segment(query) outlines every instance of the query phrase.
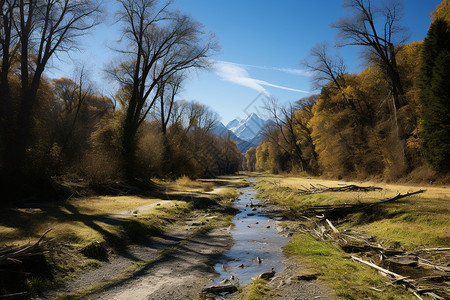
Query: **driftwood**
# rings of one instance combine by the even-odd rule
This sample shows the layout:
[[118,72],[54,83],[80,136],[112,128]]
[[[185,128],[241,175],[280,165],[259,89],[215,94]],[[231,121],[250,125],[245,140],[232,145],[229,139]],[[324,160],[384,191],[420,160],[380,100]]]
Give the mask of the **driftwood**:
[[450,248],[430,248],[407,251],[402,249],[386,248],[376,242],[374,237],[363,232],[357,232],[349,229],[339,230],[329,219],[322,219],[314,221],[311,217],[309,227],[305,225],[300,226],[299,231],[311,235],[317,239],[324,240],[328,240],[338,244],[343,250],[349,253],[364,253],[376,262],[364,260],[355,256],[351,256],[354,260],[368,265],[377,270],[381,273],[392,278],[392,284],[402,285],[409,289],[420,300],[422,295],[427,295],[436,299],[450,299],[450,289],[445,285],[450,279],[450,267],[438,264],[422,257],[424,255],[430,259],[435,259],[436,255],[447,257],[447,252],[450,252]]
[[218,286],[214,286],[202,289],[202,293],[220,294],[225,293],[232,293],[237,291],[237,287],[236,286],[232,284],[227,284],[229,285]]
[[382,188],[373,186],[366,186],[368,187],[353,185],[348,185],[336,187],[328,187],[324,185],[320,184],[315,184],[317,185],[310,184],[309,188],[303,185],[302,184],[303,189],[298,189],[298,192],[302,194],[311,194],[327,192],[347,192],[358,191],[367,192],[371,191],[382,190]]
[[326,219],[327,224],[328,224],[333,231],[335,233],[339,233],[339,229],[338,231],[337,229],[332,223],[330,220]]
[[47,233],[53,229],[49,229],[40,237],[38,241],[33,244],[29,244],[21,246],[6,246],[0,249],[0,265],[15,263],[21,263],[21,259],[25,257],[39,255],[44,254],[48,252],[47,246],[50,241],[42,242]]
[[[447,299],[450,295],[450,291],[448,288],[440,286],[430,286],[425,288],[419,285],[416,280],[408,279],[408,278],[383,268],[354,256],[352,256],[352,259],[376,269],[383,273],[387,274],[395,278],[394,284],[401,284],[408,288],[418,299],[422,299],[420,295],[426,295],[431,297],[435,299]],[[450,275],[446,275],[436,276],[428,276],[420,278],[420,280],[424,280],[442,283],[450,280]],[[441,297],[439,294],[443,295],[445,297]]]
[[403,285],[420,300],[424,296],[429,296],[435,299],[450,299],[450,289],[448,285],[450,278],[450,265],[445,265],[450,255],[450,248],[428,248],[411,251],[401,249],[399,245],[394,248],[387,248],[376,242],[376,238],[367,233],[338,228],[333,224],[333,220],[341,220],[348,214],[372,209],[377,206],[392,202],[413,195],[423,193],[424,189],[409,193],[401,194],[377,202],[367,203],[330,205],[319,205],[308,208],[300,212],[299,216],[307,221],[298,226],[297,230],[310,235],[319,240],[327,240],[339,245],[347,253],[364,253],[370,259],[362,259],[356,256],[351,256],[354,260],[367,265],[377,270],[382,274],[391,278],[391,284]]
[[417,256],[409,255],[403,255],[399,256],[395,256],[384,260],[390,264],[401,266],[409,266],[414,267],[418,266],[418,258]]
[[355,256],[351,256],[352,259],[359,262],[367,265],[378,270],[385,274],[389,275],[397,279],[402,280],[406,279],[406,277],[400,275],[386,269],[380,267],[374,264],[363,260]]

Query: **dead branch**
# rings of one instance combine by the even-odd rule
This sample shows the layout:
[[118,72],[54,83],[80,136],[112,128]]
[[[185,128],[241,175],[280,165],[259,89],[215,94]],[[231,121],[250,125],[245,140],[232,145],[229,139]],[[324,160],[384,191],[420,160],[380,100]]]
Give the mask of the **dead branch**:
[[21,246],[7,246],[0,249],[0,265],[3,264],[3,265],[13,263],[21,263],[21,259],[25,257],[39,255],[44,254],[48,252],[47,246],[50,241],[42,242],[47,233],[53,229],[49,229],[40,237],[38,241],[33,244],[29,244]]
[[339,230],[334,226],[330,220],[326,219],[326,221],[330,227],[333,231],[335,233],[339,233]]
[[314,215],[323,214],[327,218],[341,218],[346,215],[355,212],[367,210],[379,205],[392,202],[410,196],[425,192],[425,190],[419,190],[414,192],[403,194],[398,194],[395,196],[381,201],[370,203],[345,204],[329,205],[322,205],[312,206],[300,212],[308,215]]

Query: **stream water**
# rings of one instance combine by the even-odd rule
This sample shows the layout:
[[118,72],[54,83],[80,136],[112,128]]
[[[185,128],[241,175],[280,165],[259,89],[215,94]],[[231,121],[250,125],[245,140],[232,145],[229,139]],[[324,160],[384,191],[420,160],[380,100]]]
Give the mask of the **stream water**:
[[[275,228],[275,222],[261,212],[258,205],[261,201],[256,198],[256,190],[253,188],[254,182],[248,187],[239,189],[242,193],[234,203],[234,206],[241,211],[233,218],[235,226],[230,232],[235,241],[234,246],[220,258],[215,266],[215,271],[221,275],[216,279],[215,283],[223,282],[223,280],[233,278],[229,283],[234,283],[238,282],[242,285],[250,283],[253,278],[266,271],[270,271],[272,267],[277,272],[282,271],[282,263],[284,259],[281,247],[288,243],[288,238],[281,236]],[[259,257],[262,262],[257,262]]]

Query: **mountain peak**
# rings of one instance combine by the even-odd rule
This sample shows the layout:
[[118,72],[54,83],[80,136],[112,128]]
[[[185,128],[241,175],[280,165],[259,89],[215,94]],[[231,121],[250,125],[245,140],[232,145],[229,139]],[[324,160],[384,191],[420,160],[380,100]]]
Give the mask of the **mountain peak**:
[[260,136],[263,129],[268,122],[264,120],[257,114],[253,112],[253,113],[249,114],[246,119],[239,120],[235,119],[228,123],[226,127],[231,131],[238,137],[246,141],[252,141],[255,137]]
[[254,119],[258,120],[262,120],[262,119],[257,113],[253,112],[247,116],[246,120]]

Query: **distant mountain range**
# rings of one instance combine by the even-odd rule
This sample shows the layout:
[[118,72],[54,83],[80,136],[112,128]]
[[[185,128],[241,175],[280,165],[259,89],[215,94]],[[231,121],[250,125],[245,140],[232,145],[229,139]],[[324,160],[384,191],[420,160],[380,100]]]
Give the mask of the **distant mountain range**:
[[226,126],[220,122],[216,126],[212,128],[212,132],[221,137],[227,137],[234,141],[236,141],[238,148],[241,153],[245,153],[249,149],[252,147],[257,147],[261,143],[263,136],[264,129],[270,124],[271,120],[264,120],[255,113],[251,113],[246,119],[239,120],[235,119],[229,122]]

